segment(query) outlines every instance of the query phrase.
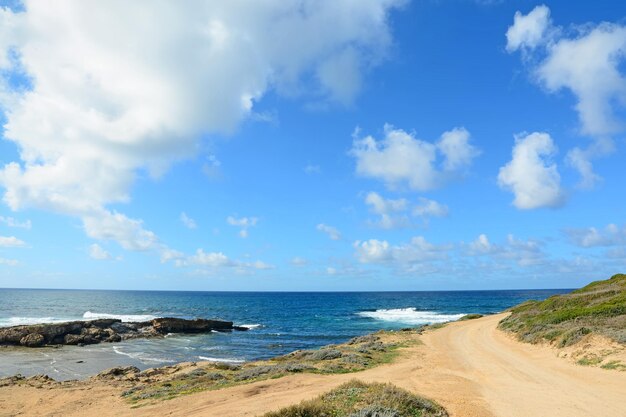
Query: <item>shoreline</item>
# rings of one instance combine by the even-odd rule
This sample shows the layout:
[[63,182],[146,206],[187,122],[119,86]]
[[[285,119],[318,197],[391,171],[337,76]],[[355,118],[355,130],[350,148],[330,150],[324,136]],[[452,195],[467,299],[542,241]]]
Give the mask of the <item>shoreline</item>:
[[[439,328],[422,332],[392,332],[413,339],[415,343],[399,347],[393,361],[354,373],[327,374],[313,373],[295,373],[275,379],[269,378],[224,388],[191,393],[167,400],[160,399],[137,408],[121,395],[134,383],[123,376],[106,379],[91,379],[82,386],[65,383],[53,383],[43,380],[33,380],[31,384],[18,384],[0,388],[0,409],[14,413],[28,411],[34,415],[56,412],[71,416],[91,412],[104,416],[115,415],[190,415],[251,416],[278,409],[316,396],[352,379],[368,382],[388,382],[436,401],[447,409],[451,416],[486,416],[529,417],[548,412],[557,417],[570,417],[594,415],[625,416],[618,406],[626,395],[626,372],[581,366],[559,357],[553,348],[519,342],[511,335],[497,329],[498,323],[507,313],[472,320],[453,322]],[[198,363],[169,367],[169,378],[206,365]],[[161,377],[153,374],[155,380]]]

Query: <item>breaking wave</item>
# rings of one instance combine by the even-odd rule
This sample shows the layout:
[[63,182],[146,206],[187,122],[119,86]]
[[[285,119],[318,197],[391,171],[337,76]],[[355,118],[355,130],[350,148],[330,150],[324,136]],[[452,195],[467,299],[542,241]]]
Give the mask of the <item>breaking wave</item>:
[[227,363],[242,363],[246,361],[241,359],[225,358],[219,358],[202,356],[198,356],[199,359],[206,361],[214,362]]
[[152,320],[157,318],[157,316],[151,315],[132,315],[128,314],[122,315],[103,313],[96,313],[88,311],[83,314],[83,320],[108,319],[119,319],[124,322],[143,322]]
[[358,316],[384,321],[401,323],[411,325],[418,325],[440,323],[457,320],[466,314],[443,314],[431,311],[419,311],[415,308],[404,308],[402,309],[381,309],[374,311],[365,311],[356,313]]

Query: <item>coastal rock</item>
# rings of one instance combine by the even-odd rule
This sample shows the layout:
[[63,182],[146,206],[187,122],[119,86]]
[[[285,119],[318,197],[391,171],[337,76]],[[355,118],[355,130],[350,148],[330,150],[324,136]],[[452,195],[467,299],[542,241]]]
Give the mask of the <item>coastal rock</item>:
[[27,334],[27,335],[20,339],[20,345],[28,347],[38,347],[42,346],[45,342],[45,340],[44,336],[38,333],[30,333],[32,334]]
[[132,366],[125,367],[115,367],[101,372],[93,378],[100,379],[112,379],[129,378],[133,378],[141,372],[139,368]]
[[175,333],[204,333],[212,330],[221,331],[228,331],[233,330],[233,322],[201,319],[189,320],[174,318],[158,318],[151,321],[153,330],[160,334]]
[[146,322],[123,323],[118,319],[101,319],[89,321],[77,321],[61,323],[16,326],[5,328],[0,328],[0,346],[14,345],[34,348],[49,345],[76,345],[80,346],[105,342],[118,342],[129,339],[140,338],[160,337],[172,333],[207,333],[213,331],[247,330],[247,328],[235,326],[229,321],[211,320],[203,319],[189,320],[177,318],[159,318]]

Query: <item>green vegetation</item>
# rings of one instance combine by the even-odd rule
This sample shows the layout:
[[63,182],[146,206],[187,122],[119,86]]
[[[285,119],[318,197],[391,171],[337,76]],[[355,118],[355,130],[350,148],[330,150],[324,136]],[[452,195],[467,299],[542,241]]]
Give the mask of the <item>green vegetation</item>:
[[521,341],[533,343],[547,341],[561,347],[566,347],[575,344],[587,335],[593,333],[605,336],[619,343],[626,344],[626,275],[618,274],[607,280],[594,282],[569,294],[554,296],[542,301],[528,301],[510,309],[512,314],[499,324],[500,328],[515,333]]
[[396,332],[381,332],[355,338],[344,344],[327,346],[317,350],[301,350],[265,361],[237,365],[221,363],[203,364],[188,368],[187,372],[176,371],[155,380],[149,371],[137,375],[138,384],[122,394],[133,404],[141,405],[158,400],[165,400],[201,391],[217,389],[268,379],[279,378],[290,374],[303,372],[323,374],[333,374],[357,372],[382,364],[391,362],[398,354],[398,348],[420,343],[414,336],[416,332],[400,331]]
[[268,413],[263,417],[447,417],[448,413],[440,406],[432,401],[413,394],[389,384],[366,384],[359,381],[353,380],[315,399],[274,412]]
[[457,321],[473,320],[476,319],[483,317],[483,314],[468,314],[463,316]]

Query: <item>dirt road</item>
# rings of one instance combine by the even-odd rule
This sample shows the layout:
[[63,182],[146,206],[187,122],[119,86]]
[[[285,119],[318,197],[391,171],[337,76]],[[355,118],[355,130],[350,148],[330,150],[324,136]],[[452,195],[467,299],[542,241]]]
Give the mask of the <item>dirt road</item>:
[[495,328],[504,315],[496,315],[476,320],[455,323],[420,336],[423,345],[405,349],[400,358],[393,363],[355,374],[341,375],[325,375],[302,374],[182,397],[155,405],[132,410],[119,398],[119,394],[99,387],[87,390],[69,390],[60,395],[53,390],[14,387],[0,390],[0,416],[7,410],[11,416],[19,409],[25,415],[96,415],[103,417],[108,415],[237,416],[254,416],[314,397],[354,377],[367,382],[390,382],[404,388],[434,399],[448,409],[452,416],[465,417],[541,417],[626,417],[626,373],[576,365],[557,357],[554,350],[547,347],[521,344]]

